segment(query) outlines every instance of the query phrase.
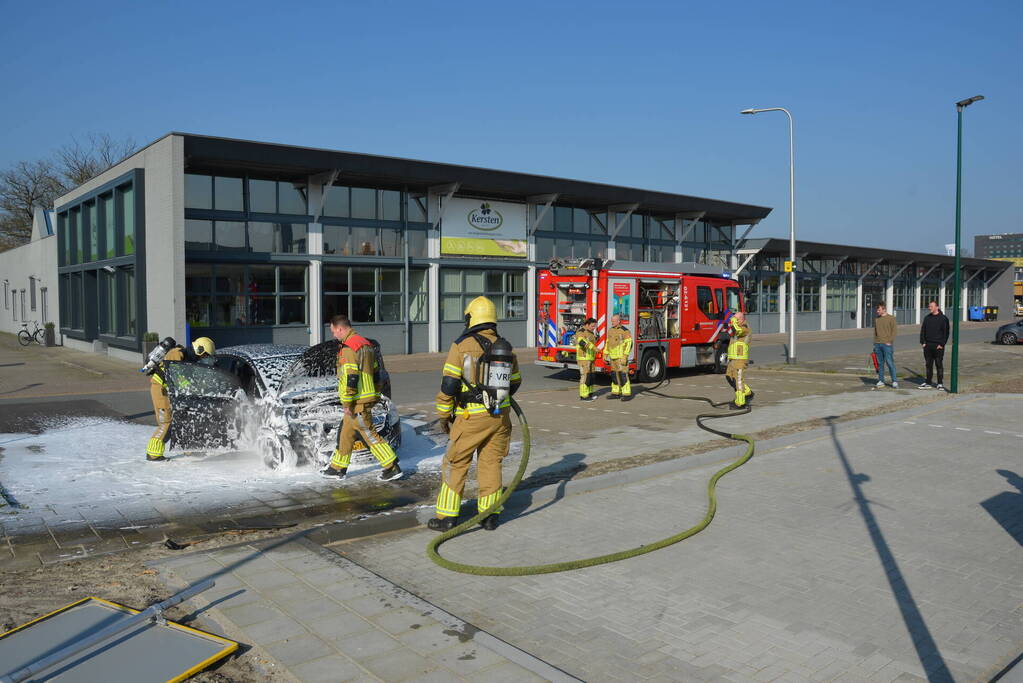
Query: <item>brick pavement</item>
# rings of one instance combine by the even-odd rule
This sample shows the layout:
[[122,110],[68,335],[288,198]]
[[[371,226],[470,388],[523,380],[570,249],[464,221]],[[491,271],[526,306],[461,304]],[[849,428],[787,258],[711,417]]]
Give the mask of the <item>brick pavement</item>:
[[[1023,485],[1018,455],[1023,436],[1016,428],[1023,401],[1016,396],[959,397],[926,407],[845,423],[759,444],[757,457],[719,485],[719,513],[709,530],[679,545],[622,563],[552,575],[516,578],[456,576],[425,561],[423,550],[430,533],[422,529],[333,546],[340,552],[475,625],[585,680],[873,681],[988,680],[1023,649]],[[710,467],[701,467],[623,486],[565,498],[535,513],[527,511],[494,533],[473,533],[444,546],[451,559],[486,564],[532,564],[597,554],[664,537],[700,519]]]
[[152,562],[163,580],[174,590],[212,576],[217,585],[193,600],[201,613],[217,622],[228,637],[258,647],[284,671],[303,683],[339,683],[343,681],[514,681],[573,680],[543,662],[446,613],[356,565],[295,535],[283,540],[235,546]]

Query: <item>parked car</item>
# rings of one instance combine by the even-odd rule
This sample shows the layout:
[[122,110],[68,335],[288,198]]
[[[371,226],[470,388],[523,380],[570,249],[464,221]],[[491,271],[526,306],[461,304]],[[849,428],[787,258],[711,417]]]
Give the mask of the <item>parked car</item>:
[[997,329],[995,336],[995,343],[1010,345],[1018,344],[1023,337],[1023,320],[1011,322],[1001,326]]
[[[338,393],[336,361],[340,345],[335,339],[312,347],[276,344],[250,344],[217,349],[213,360],[197,363],[172,362],[168,364],[167,385],[174,416],[171,435],[172,443],[183,448],[205,449],[256,447],[263,454],[265,465],[274,469],[307,461],[325,465],[335,447],[342,414]],[[401,428],[396,406],[391,398],[391,384],[378,341],[370,340],[376,352],[382,398],[372,410],[374,428],[396,449],[401,445]],[[353,455],[356,460],[372,457],[365,444],[357,441]]]

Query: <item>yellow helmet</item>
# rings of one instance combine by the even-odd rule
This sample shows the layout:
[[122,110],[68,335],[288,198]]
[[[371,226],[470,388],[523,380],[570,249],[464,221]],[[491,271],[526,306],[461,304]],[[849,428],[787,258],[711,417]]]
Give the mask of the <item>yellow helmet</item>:
[[207,337],[200,337],[192,342],[192,349],[197,356],[202,356],[207,355],[212,356],[215,351],[215,346],[213,341]]
[[469,303],[464,311],[466,319],[466,323],[467,327],[471,327],[485,323],[497,323],[496,308],[493,302],[485,296],[478,296]]

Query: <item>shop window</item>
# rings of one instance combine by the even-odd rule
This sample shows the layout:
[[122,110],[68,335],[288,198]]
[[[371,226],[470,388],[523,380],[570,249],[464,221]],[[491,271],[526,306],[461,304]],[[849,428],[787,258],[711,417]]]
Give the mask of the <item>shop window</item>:
[[401,193],[397,191],[387,190],[379,190],[380,214],[380,220],[398,221],[402,220],[401,211]]
[[206,251],[212,249],[213,237],[213,222],[206,220],[199,220],[185,219],[185,250],[201,250]]
[[442,309],[442,319],[446,321],[462,321],[465,307],[471,300],[480,295],[485,295],[494,302],[500,320],[519,319],[525,316],[524,289],[525,278],[522,271],[477,270],[472,269],[441,269],[442,287],[441,305]]
[[122,219],[123,231],[122,229],[123,241],[121,255],[130,255],[135,253],[135,204],[133,186],[129,184],[119,187],[118,194],[120,205],[120,215]]
[[214,239],[215,249],[219,251],[229,251],[238,252],[245,251],[246,247],[246,227],[244,222],[230,221],[216,221],[214,225]]
[[415,197],[408,195],[406,204],[407,210],[407,220],[410,222],[427,222],[427,216],[424,208],[427,202],[427,197]]
[[351,190],[351,218],[373,219],[377,219],[376,204],[376,190],[368,188],[357,188],[353,187]]
[[350,213],[349,188],[345,186],[324,186],[323,190],[326,194],[323,205],[323,215],[334,217],[348,217]]
[[411,229],[407,231],[408,249],[409,258],[424,258],[428,257],[428,239],[426,230]]
[[117,252],[116,219],[114,205],[113,194],[111,193],[103,196],[100,200],[104,237],[104,258],[116,258]]
[[243,180],[240,178],[222,177],[214,177],[214,208],[219,211],[235,211],[240,212],[244,211],[244,203]]
[[256,213],[277,213],[277,182],[270,180],[249,179],[248,183],[249,187],[249,211]]
[[193,327],[214,326],[265,326],[306,324],[307,314],[307,269],[305,265],[223,264],[186,263],[186,317]]
[[278,195],[279,201],[278,212],[282,214],[302,215],[306,215],[308,210],[307,185],[303,182],[294,182],[282,181],[278,183]]
[[[403,268],[353,268],[325,264],[322,271],[324,324],[335,314],[348,314],[354,323],[400,322],[404,320],[403,307]],[[413,317],[414,321],[426,320],[426,298],[425,271],[412,271],[412,287],[408,293],[410,306],[421,318]]]

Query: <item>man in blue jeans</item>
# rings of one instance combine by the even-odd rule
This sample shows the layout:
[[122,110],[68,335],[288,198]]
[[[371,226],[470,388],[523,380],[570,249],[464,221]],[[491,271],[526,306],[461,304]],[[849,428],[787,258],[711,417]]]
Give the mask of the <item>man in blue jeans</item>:
[[881,303],[877,306],[874,324],[874,352],[877,358],[878,368],[878,381],[875,388],[883,388],[885,384],[884,378],[886,365],[892,381],[892,388],[897,389],[898,385],[895,368],[893,346],[897,333],[897,322],[894,316],[888,314],[886,304]]

